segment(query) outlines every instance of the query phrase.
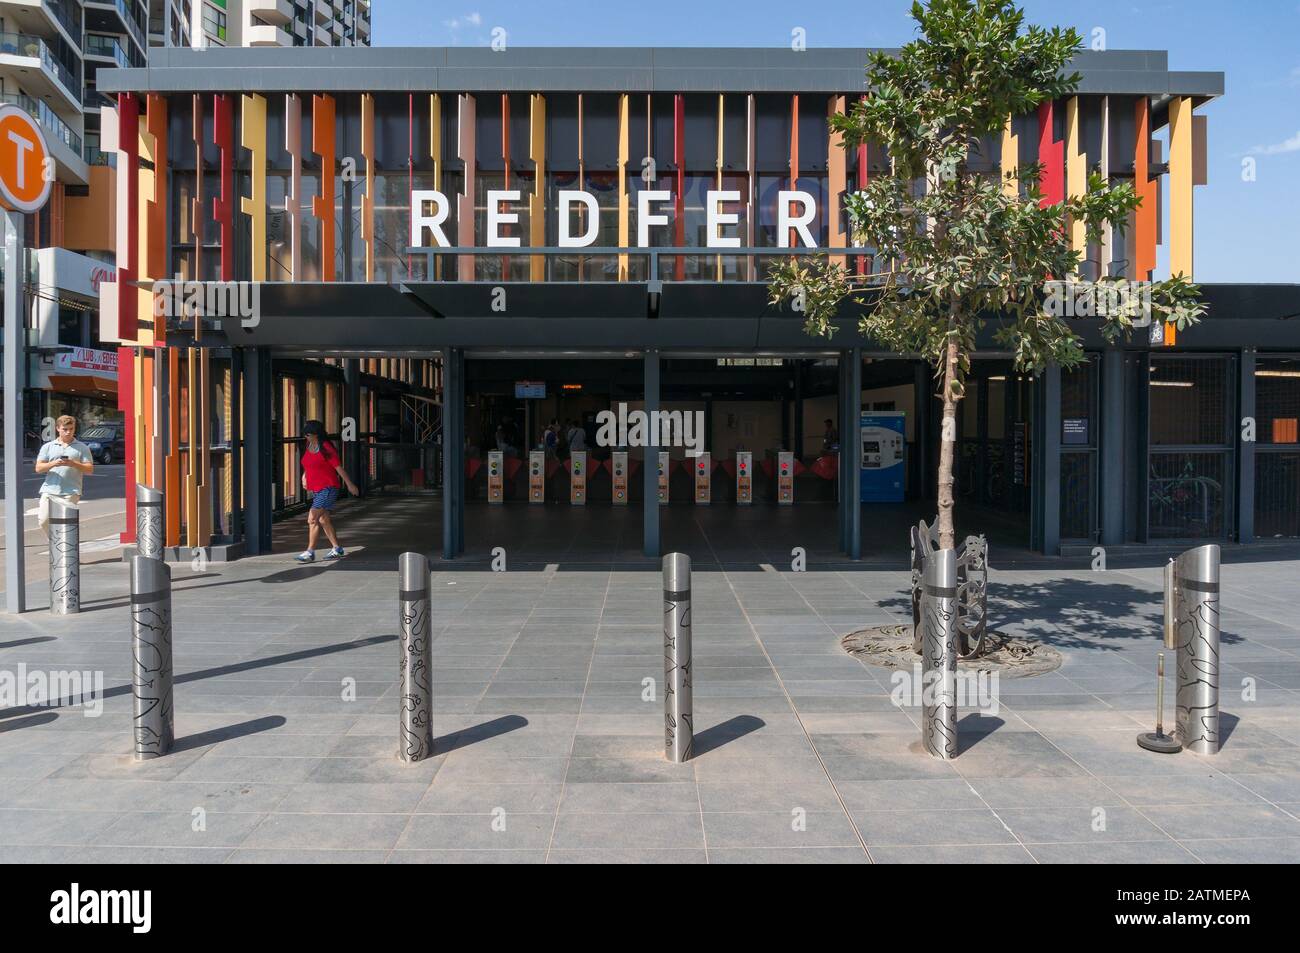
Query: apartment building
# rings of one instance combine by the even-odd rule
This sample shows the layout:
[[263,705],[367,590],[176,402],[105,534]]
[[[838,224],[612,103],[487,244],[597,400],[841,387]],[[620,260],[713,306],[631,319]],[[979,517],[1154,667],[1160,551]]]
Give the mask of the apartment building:
[[196,0],[191,30],[195,47],[218,46],[228,47],[361,46],[370,46],[370,0]]

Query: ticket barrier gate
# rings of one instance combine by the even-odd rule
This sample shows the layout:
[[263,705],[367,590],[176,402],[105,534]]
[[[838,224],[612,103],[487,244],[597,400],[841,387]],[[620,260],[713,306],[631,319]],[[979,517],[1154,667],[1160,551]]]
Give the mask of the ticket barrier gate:
[[487,477],[488,491],[488,502],[492,504],[502,504],[504,495],[503,485],[504,454],[500,451],[489,451],[488,456],[488,473]]
[[794,500],[794,456],[792,451],[779,451],[778,456],[778,465],[777,469],[778,483],[778,505],[791,505]]
[[570,455],[569,465],[570,479],[570,505],[585,505],[587,496],[586,478],[587,474],[587,451],[573,451]]
[[666,505],[669,501],[669,481],[670,453],[666,451],[659,451],[658,456],[658,501],[660,505]]
[[753,501],[753,482],[752,451],[737,451],[736,458],[736,505],[751,505]]
[[711,453],[703,452],[695,458],[694,468],[695,478],[695,504],[700,505],[711,505]]
[[614,451],[611,456],[612,489],[611,487],[612,501],[613,505],[628,505],[628,453],[624,451]]
[[534,504],[540,504],[545,502],[545,451],[529,451],[529,503]]

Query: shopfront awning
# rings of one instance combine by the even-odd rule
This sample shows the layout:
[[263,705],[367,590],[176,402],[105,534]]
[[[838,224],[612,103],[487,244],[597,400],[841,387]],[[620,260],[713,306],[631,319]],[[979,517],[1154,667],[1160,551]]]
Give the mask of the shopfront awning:
[[49,378],[50,390],[64,394],[85,397],[116,400],[118,389],[117,379],[91,375],[51,374]]

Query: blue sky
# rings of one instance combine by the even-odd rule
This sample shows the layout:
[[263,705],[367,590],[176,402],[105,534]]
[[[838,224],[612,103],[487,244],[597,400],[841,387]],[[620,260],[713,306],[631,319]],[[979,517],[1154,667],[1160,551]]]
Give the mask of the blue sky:
[[[1195,279],[1204,282],[1300,282],[1300,45],[1300,0],[1184,0],[1166,3],[1024,0],[1028,20],[1045,25],[1074,26],[1087,41],[1096,27],[1104,30],[1107,49],[1168,49],[1171,69],[1224,71],[1226,95],[1201,110],[1209,119],[1209,185],[1196,188]],[[373,38],[375,45],[488,45],[494,26],[504,28],[510,46],[788,46],[792,28],[803,27],[809,46],[897,46],[914,37],[906,0],[828,0],[799,4],[769,0],[711,3],[659,0],[652,4],[622,4],[614,0],[542,0],[529,4],[467,0],[373,0]],[[1249,155],[1255,158],[1255,181],[1243,181],[1242,160]],[[1161,249],[1160,268],[1167,268],[1166,249]]]

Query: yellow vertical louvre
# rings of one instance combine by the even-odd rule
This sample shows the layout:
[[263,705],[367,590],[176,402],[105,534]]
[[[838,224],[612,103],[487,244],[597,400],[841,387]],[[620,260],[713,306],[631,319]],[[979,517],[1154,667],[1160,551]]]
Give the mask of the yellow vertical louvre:
[[[1080,127],[1080,102],[1078,96],[1066,99],[1065,145],[1066,165],[1066,193],[1068,199],[1082,199],[1086,193],[1086,158],[1083,149]],[[1072,217],[1069,226],[1070,245],[1072,250],[1086,258],[1087,246],[1087,230],[1085,221]]]
[[[629,247],[629,200],[627,188],[627,164],[629,157],[629,97],[627,93],[619,95],[618,122],[618,244],[620,248]],[[618,257],[618,280],[624,281],[628,280],[629,256],[621,253]]]
[[267,217],[266,164],[267,160],[266,137],[266,99],[259,94],[242,95],[241,145],[251,153],[249,164],[250,196],[240,198],[240,210],[251,219],[251,277],[253,281],[265,281],[267,268]]
[[1013,117],[1008,116],[1003,132],[1001,142],[1000,169],[1002,180],[1002,189],[1004,194],[1011,198],[1019,197],[1019,137],[1014,133],[1013,122]]
[[374,281],[375,252],[375,205],[374,201],[375,175],[374,106],[373,94],[361,94],[361,150],[365,165],[365,191],[361,200],[361,213],[360,232],[364,247],[365,281]]
[[1194,181],[1193,102],[1190,97],[1181,96],[1171,99],[1169,106],[1170,144],[1169,167],[1169,192],[1170,276],[1182,275],[1189,280],[1193,277],[1193,185]]

